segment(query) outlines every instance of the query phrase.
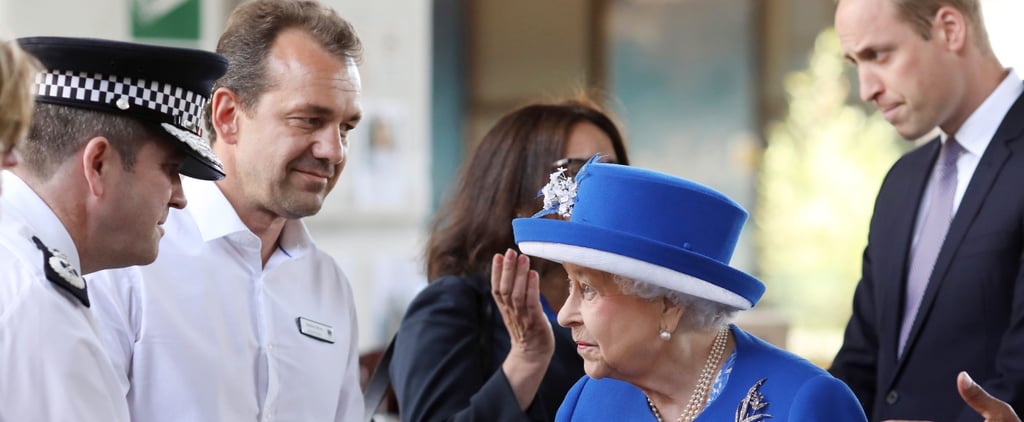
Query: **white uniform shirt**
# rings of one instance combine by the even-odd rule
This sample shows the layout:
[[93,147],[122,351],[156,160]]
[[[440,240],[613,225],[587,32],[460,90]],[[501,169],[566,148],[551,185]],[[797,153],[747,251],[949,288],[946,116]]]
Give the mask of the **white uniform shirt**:
[[302,221],[294,220],[285,224],[278,248],[263,269],[258,238],[248,230],[215,183],[186,179],[182,182],[190,205],[184,210],[171,209],[155,264],[97,273],[92,279],[103,278],[103,287],[93,287],[94,306],[113,362],[125,384],[133,420],[150,422],[169,421],[359,421],[364,411],[359,383],[356,315],[349,281],[331,257],[315,247]]
[[89,307],[66,290],[47,279],[44,270],[44,254],[31,239],[38,237],[47,247],[62,252],[75,270],[80,272],[80,261],[72,239],[58,218],[36,193],[13,173],[3,172],[3,195],[0,199],[0,421],[95,422],[128,422],[128,408],[113,368],[102,347],[97,326]]

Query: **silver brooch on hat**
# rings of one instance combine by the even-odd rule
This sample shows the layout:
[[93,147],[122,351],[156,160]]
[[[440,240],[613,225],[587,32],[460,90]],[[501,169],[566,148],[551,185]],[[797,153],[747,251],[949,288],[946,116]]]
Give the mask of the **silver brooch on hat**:
[[570,218],[571,216],[577,192],[578,185],[575,179],[565,175],[567,168],[558,168],[555,172],[551,173],[548,184],[544,186],[541,192],[544,198],[543,208],[535,217],[556,213],[565,218]]
[[769,403],[765,399],[763,395],[759,390],[762,385],[766,382],[767,378],[762,378],[753,385],[749,390],[747,395],[741,402],[737,410],[735,420],[737,422],[753,422],[762,421],[773,417],[769,414],[764,412]]

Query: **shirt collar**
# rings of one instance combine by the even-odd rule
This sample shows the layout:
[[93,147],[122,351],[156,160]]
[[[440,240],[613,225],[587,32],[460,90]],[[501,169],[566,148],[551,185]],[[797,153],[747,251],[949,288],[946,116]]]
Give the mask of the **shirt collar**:
[[[182,184],[188,203],[186,210],[190,212],[194,219],[201,236],[206,242],[240,232],[251,233],[215,182],[195,179],[182,176]],[[296,257],[301,255],[313,245],[312,239],[302,220],[290,219],[285,222],[279,242],[280,246],[284,253],[290,257]]]
[[0,222],[6,225],[12,223],[26,227],[48,247],[61,252],[66,256],[75,269],[81,272],[81,265],[79,256],[73,240],[64,225],[53,211],[31,187],[14,173],[6,170],[0,173],[0,182],[3,190],[0,196]]
[[[956,140],[967,152],[980,157],[984,152],[994,136],[1004,118],[1009,110],[1024,91],[1024,85],[1014,69],[1010,68],[1007,76],[978,108],[968,118],[955,135]],[[948,139],[948,135],[943,137],[942,142]]]

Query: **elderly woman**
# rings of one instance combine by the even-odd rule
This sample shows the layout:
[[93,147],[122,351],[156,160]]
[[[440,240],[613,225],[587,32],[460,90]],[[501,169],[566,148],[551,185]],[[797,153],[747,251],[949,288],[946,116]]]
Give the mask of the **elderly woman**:
[[[561,405],[556,420],[563,421],[726,421],[862,421],[867,420],[856,398],[845,384],[803,359],[771,345],[728,323],[736,312],[754,307],[764,290],[762,282],[728,265],[747,214],[741,207],[718,192],[692,182],[648,170],[608,164],[587,163],[574,181],[555,173],[544,190],[546,213],[557,212],[563,219],[521,218],[513,221],[516,242],[524,254],[562,263],[568,273],[569,297],[559,313],[557,323],[571,329],[587,374],[574,385]],[[536,276],[529,273],[527,260],[508,252],[492,274],[492,291],[512,333],[537,324]],[[547,341],[515,334],[513,348],[535,348]]]

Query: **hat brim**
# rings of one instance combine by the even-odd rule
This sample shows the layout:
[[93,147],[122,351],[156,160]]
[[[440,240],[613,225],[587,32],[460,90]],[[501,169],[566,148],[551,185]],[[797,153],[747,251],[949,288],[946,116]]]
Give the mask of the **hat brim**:
[[521,251],[525,254],[561,263],[569,263],[619,275],[745,310],[751,308],[764,293],[764,285],[758,279],[734,268],[685,249],[594,226],[571,221],[537,218],[521,218],[513,221],[515,237]]
[[192,178],[215,181],[223,179],[225,175],[222,164],[212,152],[204,139],[188,131],[180,129],[164,122],[160,127],[179,142],[175,142],[186,155],[180,170],[181,174]]

